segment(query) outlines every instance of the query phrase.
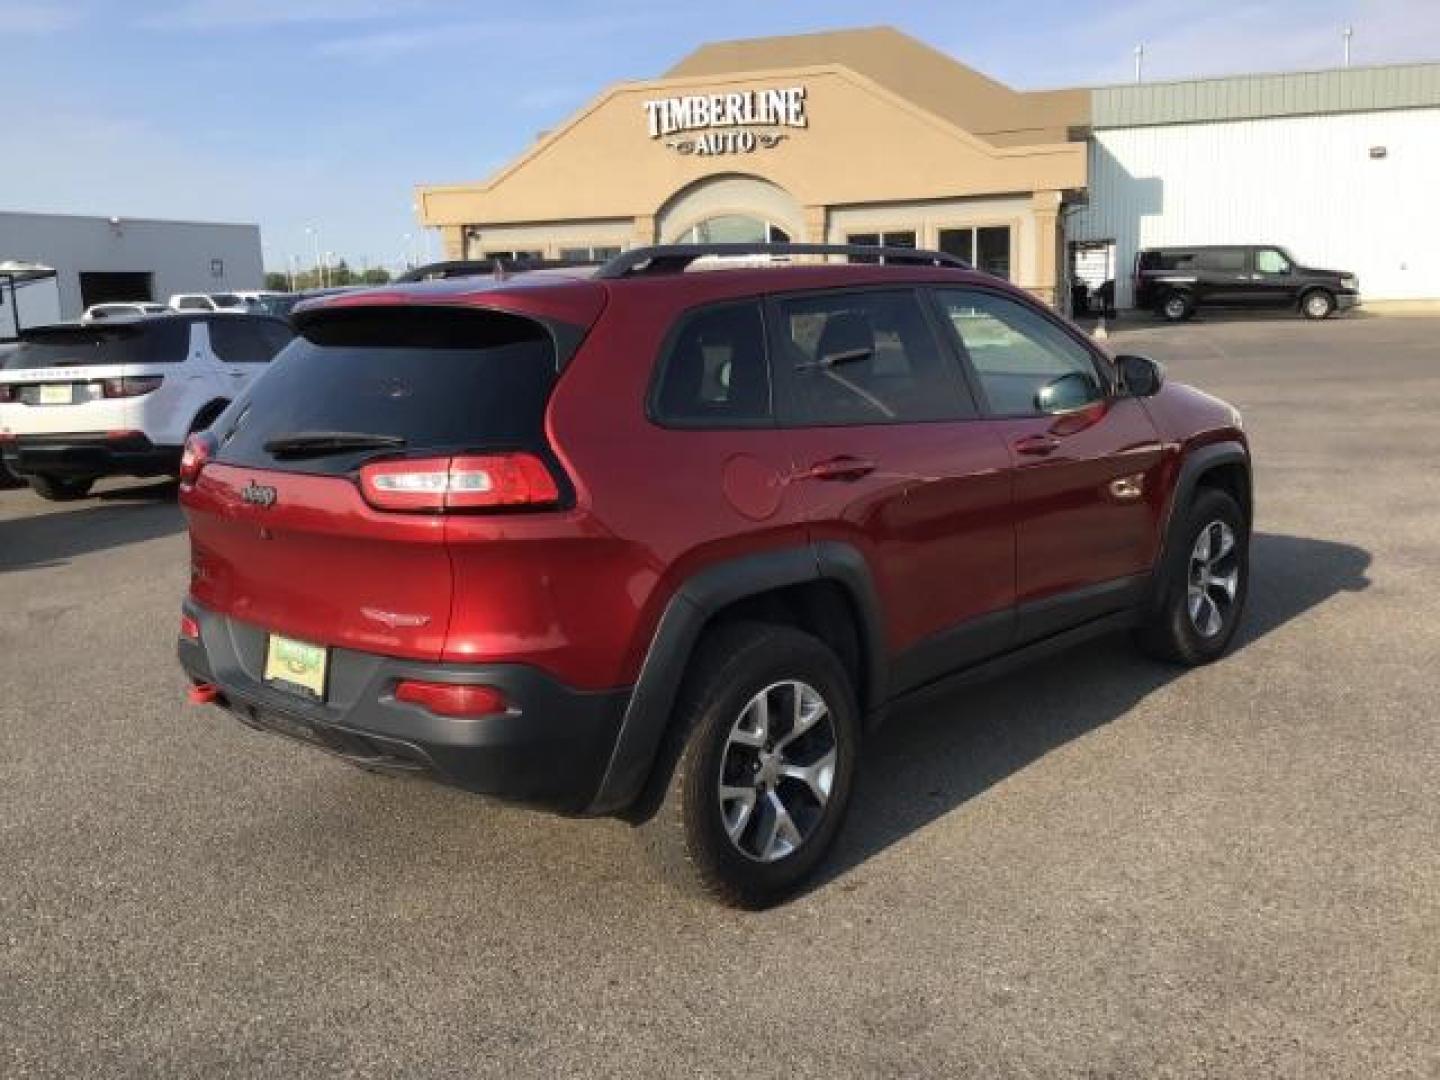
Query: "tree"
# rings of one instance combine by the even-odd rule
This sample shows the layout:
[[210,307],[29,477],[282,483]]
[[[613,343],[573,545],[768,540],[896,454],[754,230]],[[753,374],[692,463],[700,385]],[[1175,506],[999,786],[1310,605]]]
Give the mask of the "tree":
[[[294,290],[301,291],[329,286],[334,287],[360,285],[382,285],[391,282],[391,273],[381,266],[368,267],[362,272],[353,269],[343,259],[325,269],[315,268],[297,271],[293,277]],[[290,290],[291,280],[287,274],[279,272],[267,272],[265,276],[265,286],[267,290],[286,291]]]

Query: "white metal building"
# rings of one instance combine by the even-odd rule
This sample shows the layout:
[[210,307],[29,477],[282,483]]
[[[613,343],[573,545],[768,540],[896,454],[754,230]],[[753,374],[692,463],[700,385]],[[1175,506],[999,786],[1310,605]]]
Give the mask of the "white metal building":
[[0,263],[14,262],[54,268],[58,287],[60,315],[63,319],[77,318],[87,306],[98,302],[142,299],[164,301],[179,292],[212,292],[263,287],[262,249],[258,225],[5,212],[0,211]]
[[1130,304],[1130,274],[1136,250],[1147,246],[1272,243],[1286,247],[1304,265],[1357,272],[1365,300],[1436,299],[1440,291],[1440,64],[1416,64],[1111,87],[1093,91],[1087,204],[1069,213],[1066,223],[1073,273],[1093,277],[1096,265],[1111,264],[1121,307]]

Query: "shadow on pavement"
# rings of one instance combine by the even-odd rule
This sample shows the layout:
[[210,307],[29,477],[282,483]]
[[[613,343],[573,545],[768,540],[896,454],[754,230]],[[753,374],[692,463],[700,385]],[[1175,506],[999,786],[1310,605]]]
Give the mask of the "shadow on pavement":
[[0,572],[62,564],[72,558],[107,549],[175,534],[185,527],[175,496],[176,485],[170,481],[114,489],[75,503],[59,504],[45,512],[0,520]]
[[[1301,326],[1322,326],[1321,321],[1307,319],[1295,310],[1287,309],[1248,310],[1235,308],[1213,308],[1199,310],[1189,319],[1177,323],[1148,312],[1125,308],[1115,317],[1105,320],[1108,331],[1126,330],[1181,329],[1190,326],[1233,324],[1291,324]],[[1370,312],[1362,307],[1332,314],[1323,324],[1350,321],[1360,321],[1384,317],[1382,313]],[[1083,316],[1074,320],[1076,325],[1092,334],[1098,322],[1094,316]]]
[[[1113,721],[1155,690],[1185,674],[1186,669],[1160,664],[1141,655],[1121,636],[1094,641],[997,681],[959,691],[954,697],[896,711],[891,720],[867,742],[849,819],[835,850],[813,887],[829,882],[1067,742]],[[1356,546],[1293,536],[1257,534],[1252,538],[1252,587],[1233,651],[1242,649],[1338,593],[1366,589],[1370,554]]]

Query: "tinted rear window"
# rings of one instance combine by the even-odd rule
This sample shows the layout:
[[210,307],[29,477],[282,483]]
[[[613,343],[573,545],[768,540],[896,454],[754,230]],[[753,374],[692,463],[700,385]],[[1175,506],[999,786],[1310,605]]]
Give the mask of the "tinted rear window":
[[1160,250],[1153,249],[1140,252],[1140,269],[1168,271],[1194,269],[1195,252],[1179,250]]
[[184,361],[189,343],[189,322],[177,319],[150,322],[31,331],[4,363],[7,370],[102,365],[161,363],[179,363]]
[[513,448],[544,449],[543,421],[545,405],[556,378],[556,355],[547,329],[529,319],[504,313],[426,309],[329,311],[311,322],[212,426],[223,442],[216,459],[227,464],[333,475],[350,471],[377,451],[363,450],[317,456],[277,458],[264,448],[266,442],[284,436],[319,432],[344,432],[404,438],[406,454]]

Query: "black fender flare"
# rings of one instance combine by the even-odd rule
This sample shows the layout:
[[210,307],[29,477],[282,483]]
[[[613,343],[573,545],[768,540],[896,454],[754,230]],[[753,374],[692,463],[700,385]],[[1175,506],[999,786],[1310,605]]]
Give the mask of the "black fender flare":
[[1245,470],[1248,498],[1242,508],[1245,514],[1247,526],[1253,521],[1253,477],[1249,455],[1243,444],[1235,440],[1225,440],[1200,447],[1187,453],[1182,461],[1180,470],[1168,507],[1160,557],[1152,577],[1153,583],[1147,603],[1147,611],[1154,612],[1163,600],[1164,583],[1168,581],[1175,560],[1181,556],[1175,535],[1184,509],[1192,501],[1201,476],[1217,466],[1239,465]]
[[[1248,490],[1252,492],[1251,502],[1253,502],[1253,481],[1249,454],[1240,442],[1233,440],[1225,440],[1200,447],[1185,454],[1172,498],[1167,525],[1172,524],[1179,508],[1189,502],[1201,476],[1212,468],[1223,465],[1241,465],[1246,474]],[[1248,518],[1253,516],[1252,506],[1247,504],[1243,508]]]
[[586,813],[600,815],[617,813],[632,805],[645,789],[671,723],[674,704],[695,648],[707,623],[716,613],[736,601],[807,581],[832,580],[847,590],[860,619],[861,662],[865,665],[867,689],[861,710],[870,712],[884,702],[884,635],[878,596],[863,556],[848,543],[830,541],[737,557],[709,566],[681,584],[668,602],[649,646],[598,791]]

